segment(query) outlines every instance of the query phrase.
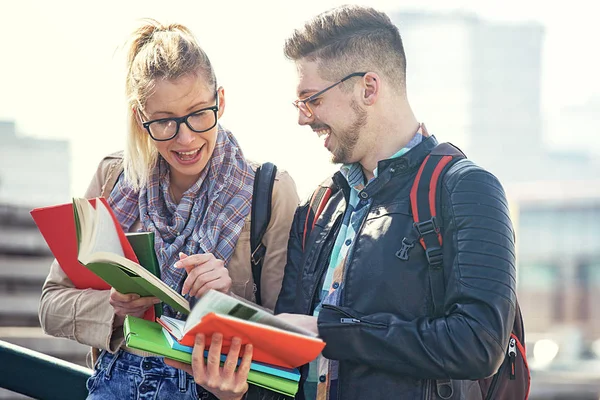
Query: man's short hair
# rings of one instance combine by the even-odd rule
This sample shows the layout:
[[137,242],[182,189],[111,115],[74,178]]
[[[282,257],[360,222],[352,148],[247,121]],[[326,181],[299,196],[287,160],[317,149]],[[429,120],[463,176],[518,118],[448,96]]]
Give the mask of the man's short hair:
[[334,81],[354,72],[376,72],[389,80],[392,86],[401,92],[405,91],[406,60],[402,40],[398,29],[386,14],[372,8],[353,5],[345,5],[330,10],[318,15],[306,23],[303,28],[295,30],[291,37],[286,40],[284,51],[286,58],[295,61],[302,59],[318,62],[320,76],[324,79]]

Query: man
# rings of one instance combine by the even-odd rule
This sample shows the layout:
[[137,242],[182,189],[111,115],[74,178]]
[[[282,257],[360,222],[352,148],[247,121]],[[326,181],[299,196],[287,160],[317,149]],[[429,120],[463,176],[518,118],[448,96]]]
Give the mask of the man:
[[[311,234],[305,237],[304,233],[308,203],[297,210],[288,245],[288,261],[276,311],[281,317],[317,332],[327,342],[322,356],[304,369],[299,399],[482,399],[482,393],[476,380],[493,375],[504,359],[515,314],[515,254],[513,232],[504,191],[494,176],[466,159],[458,161],[443,175],[440,201],[443,248],[445,296],[441,316],[433,316],[429,268],[423,248],[416,244],[403,258],[397,255],[404,238],[409,237],[413,228],[409,194],[421,163],[438,143],[413,114],[406,94],[406,62],[400,33],[386,15],[373,9],[356,6],[342,6],[319,15],[295,32],[285,43],[285,55],[295,62],[299,78],[296,105],[299,111],[299,124],[307,126],[322,138],[334,161],[343,165],[333,178],[334,191]],[[439,382],[450,384],[451,390],[441,393]]]

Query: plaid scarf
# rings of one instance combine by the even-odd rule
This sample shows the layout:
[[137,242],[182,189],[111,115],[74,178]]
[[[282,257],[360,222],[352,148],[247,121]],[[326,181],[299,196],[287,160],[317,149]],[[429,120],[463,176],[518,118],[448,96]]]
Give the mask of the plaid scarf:
[[[179,251],[189,255],[204,253],[212,253],[215,257],[224,261],[226,266],[231,258],[247,216],[250,213],[255,173],[245,159],[235,138],[230,132],[219,125],[217,141],[213,154],[207,165],[201,173],[198,181],[185,192],[179,204],[175,203],[169,192],[170,180],[169,165],[161,156],[151,171],[148,184],[137,193],[125,181],[122,175],[110,195],[108,201],[125,232],[129,232],[130,228],[139,217],[143,226],[141,230],[155,233],[155,249],[161,270],[161,279],[175,290],[180,293],[187,274],[184,269],[177,269],[172,266],[179,258]],[[165,306],[165,313],[170,316],[175,314],[171,307]],[[188,299],[193,307],[195,299]]]

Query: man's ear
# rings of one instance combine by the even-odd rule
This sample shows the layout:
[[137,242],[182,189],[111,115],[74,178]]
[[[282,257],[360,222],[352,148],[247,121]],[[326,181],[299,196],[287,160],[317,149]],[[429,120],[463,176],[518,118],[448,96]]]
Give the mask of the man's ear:
[[369,106],[374,104],[378,99],[381,87],[381,80],[377,73],[372,72],[368,72],[363,78],[363,96],[362,100],[364,104]]

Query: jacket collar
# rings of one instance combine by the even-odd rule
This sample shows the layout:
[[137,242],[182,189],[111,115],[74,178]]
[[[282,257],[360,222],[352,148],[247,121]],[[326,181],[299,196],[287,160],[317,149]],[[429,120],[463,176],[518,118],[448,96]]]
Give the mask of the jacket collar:
[[437,139],[433,135],[424,138],[421,143],[420,143],[402,156],[394,159],[386,159],[378,162],[378,170],[383,171],[391,167],[398,173],[411,171],[419,167],[425,158],[438,144]]
[[[363,190],[369,196],[374,194],[394,176],[411,172],[419,168],[425,158],[438,144],[437,139],[433,136],[429,136],[424,138],[422,142],[403,155],[397,158],[382,160],[378,162],[378,169],[379,173],[378,177]],[[332,178],[335,185],[342,190],[347,202],[349,197],[350,188],[346,179],[342,173],[337,171]]]

